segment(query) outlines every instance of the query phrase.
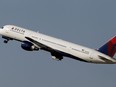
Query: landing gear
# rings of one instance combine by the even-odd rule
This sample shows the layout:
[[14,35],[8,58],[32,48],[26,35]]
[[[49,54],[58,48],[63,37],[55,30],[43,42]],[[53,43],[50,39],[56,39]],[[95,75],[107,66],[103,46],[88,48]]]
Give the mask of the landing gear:
[[9,40],[7,39],[3,41],[5,42],[3,43],[8,43]]
[[14,39],[4,36],[1,37],[5,39],[4,42],[4,43],[8,43],[9,40],[13,40]]

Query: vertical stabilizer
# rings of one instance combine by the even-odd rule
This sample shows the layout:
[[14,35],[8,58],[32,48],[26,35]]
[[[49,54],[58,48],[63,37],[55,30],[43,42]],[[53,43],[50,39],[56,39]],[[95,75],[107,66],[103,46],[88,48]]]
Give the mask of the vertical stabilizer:
[[116,51],[116,36],[114,37],[108,41],[108,42],[98,49],[98,51],[107,55],[111,57],[113,57],[115,55]]

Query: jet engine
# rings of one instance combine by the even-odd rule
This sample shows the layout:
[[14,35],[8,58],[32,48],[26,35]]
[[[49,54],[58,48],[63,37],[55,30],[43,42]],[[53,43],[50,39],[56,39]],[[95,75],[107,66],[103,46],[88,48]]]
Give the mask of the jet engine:
[[40,49],[34,45],[30,42],[26,41],[22,41],[24,42],[21,44],[22,49],[26,50],[27,51],[38,51]]

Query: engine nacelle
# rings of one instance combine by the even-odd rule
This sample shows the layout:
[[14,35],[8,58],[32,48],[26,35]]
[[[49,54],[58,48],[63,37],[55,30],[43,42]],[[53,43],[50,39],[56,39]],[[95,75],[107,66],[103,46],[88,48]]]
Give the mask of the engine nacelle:
[[40,49],[38,48],[32,44],[32,43],[27,41],[23,41],[23,43],[21,45],[22,48],[27,51],[38,51]]

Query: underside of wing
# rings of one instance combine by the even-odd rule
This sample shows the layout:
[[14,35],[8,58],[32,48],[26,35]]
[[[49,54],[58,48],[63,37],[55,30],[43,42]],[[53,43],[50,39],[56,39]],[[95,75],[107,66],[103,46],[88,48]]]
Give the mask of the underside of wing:
[[60,52],[56,50],[51,47],[47,46],[46,45],[35,40],[29,37],[25,37],[26,39],[30,41],[30,42],[35,44],[41,48],[42,49],[50,52],[52,56],[53,59],[58,60],[62,60],[63,58],[62,54],[60,54]]

